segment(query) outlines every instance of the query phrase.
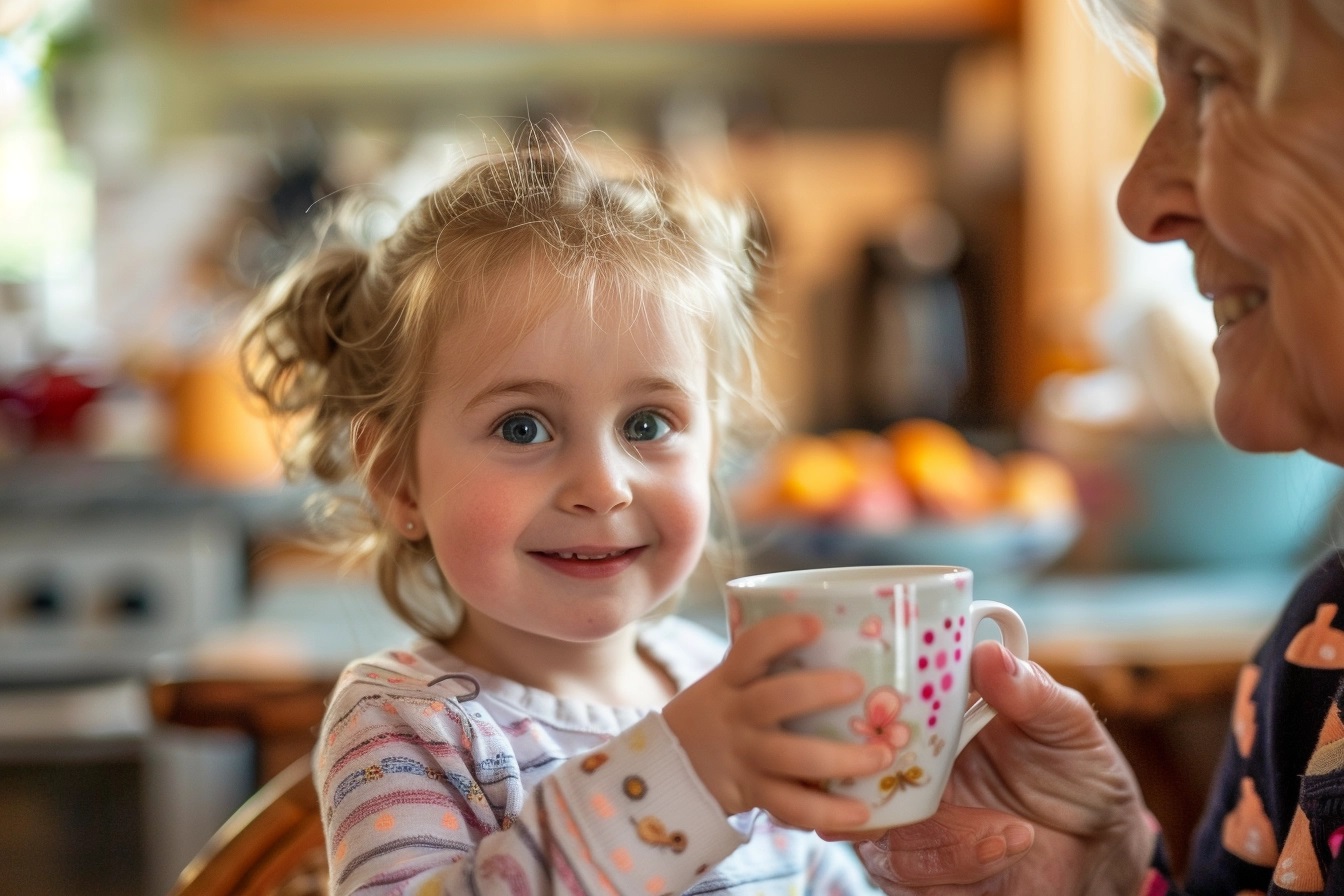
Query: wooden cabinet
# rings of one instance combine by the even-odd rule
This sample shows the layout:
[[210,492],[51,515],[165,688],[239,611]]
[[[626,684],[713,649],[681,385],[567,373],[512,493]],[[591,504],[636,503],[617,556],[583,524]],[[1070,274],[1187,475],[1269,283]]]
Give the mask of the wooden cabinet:
[[[238,84],[300,77],[305,89],[326,89],[328,104],[340,102],[339,91],[360,93],[465,82],[500,95],[529,79],[541,89],[556,87],[560,66],[573,64],[579,91],[605,80],[607,95],[632,100],[634,75],[670,87],[673,75],[619,70],[598,50],[667,42],[658,64],[695,85],[741,77],[767,45],[777,56],[805,43],[853,49],[855,57],[882,51],[947,72],[941,57],[915,50],[970,45],[1005,51],[1007,74],[961,91],[975,106],[959,119],[949,110],[916,135],[949,171],[949,130],[974,118],[976,125],[960,129],[966,154],[998,157],[992,185],[943,185],[967,192],[966,208],[958,210],[992,246],[993,289],[987,333],[974,348],[986,358],[987,403],[998,420],[1014,419],[1029,403],[1041,379],[1055,371],[1096,367],[1091,321],[1110,284],[1110,242],[1115,237],[1114,186],[1125,160],[1135,153],[1152,91],[1127,74],[1090,32],[1072,0],[474,0],[174,0],[181,30],[207,47],[224,48],[212,61]],[[900,94],[910,107],[947,102],[948,85],[903,76],[914,71],[890,68],[874,79],[872,66],[847,68],[832,54],[827,71],[813,70],[777,89],[808,94],[812,110],[829,101],[848,110],[858,101],[891,110],[890,95]],[[315,67],[312,56],[257,53],[228,55],[232,46],[293,48],[324,41],[381,52],[374,75],[337,65]],[[817,159],[816,177],[834,176],[845,160]],[[791,379],[812,382],[822,375],[797,364]],[[864,126],[902,136],[908,122]],[[806,407],[789,421],[804,426],[816,424]],[[456,55],[470,57],[460,70],[449,67],[458,49],[476,51]],[[800,403],[818,400],[798,385]],[[642,57],[617,56],[619,66]]]
[[928,37],[968,33],[1010,27],[1016,18],[1014,0],[572,0],[567,25],[575,33],[602,36],[631,36],[740,37],[860,38],[878,36]]
[[299,39],[326,39],[385,40],[524,37],[542,35],[554,27],[552,22],[554,3],[543,0],[503,0],[494,3],[477,0],[383,0],[374,4],[357,0],[184,0],[178,9],[183,23],[192,34],[210,39],[284,41]]
[[1141,145],[1154,105],[1152,87],[1134,72],[1127,70],[1091,31],[1072,0],[1029,0],[1023,6],[1021,28],[1022,150],[1021,301],[1000,336],[1006,361],[1002,378],[1008,406],[1017,409],[1028,403],[1041,379],[1058,370],[1087,370],[1101,363],[1093,329],[1098,306],[1107,296],[1112,283],[1111,256],[1119,226],[1115,203],[1119,179]]
[[384,0],[375,4],[356,0],[184,0],[180,10],[188,27],[201,36],[220,39],[263,37],[269,39],[299,36],[374,39],[567,39],[724,37],[833,39],[890,36],[939,36],[1012,27],[1017,17],[1017,0],[499,0]]

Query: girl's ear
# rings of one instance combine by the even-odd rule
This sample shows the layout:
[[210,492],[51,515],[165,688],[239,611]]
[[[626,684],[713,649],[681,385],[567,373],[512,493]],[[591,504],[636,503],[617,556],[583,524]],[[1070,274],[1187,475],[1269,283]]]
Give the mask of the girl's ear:
[[365,421],[353,429],[352,446],[355,461],[366,477],[366,486],[384,524],[409,540],[417,540],[424,535],[424,525],[420,512],[413,478],[399,457],[383,442],[381,424]]

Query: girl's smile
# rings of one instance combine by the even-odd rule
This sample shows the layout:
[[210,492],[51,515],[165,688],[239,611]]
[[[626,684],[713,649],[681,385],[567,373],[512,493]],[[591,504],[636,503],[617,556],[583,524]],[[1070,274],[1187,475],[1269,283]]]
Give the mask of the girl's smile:
[[617,575],[637,561],[646,546],[632,548],[605,549],[589,548],[549,552],[538,551],[530,552],[541,564],[564,575],[580,578],[605,578]]

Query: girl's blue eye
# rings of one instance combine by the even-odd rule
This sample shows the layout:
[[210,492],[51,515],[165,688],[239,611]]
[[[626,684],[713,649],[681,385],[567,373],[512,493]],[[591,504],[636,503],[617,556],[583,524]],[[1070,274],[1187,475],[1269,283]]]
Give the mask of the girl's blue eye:
[[502,422],[496,432],[506,441],[515,444],[536,444],[551,441],[551,435],[542,423],[534,416],[530,414],[515,414]]
[[671,430],[669,423],[659,414],[650,410],[641,410],[630,416],[624,424],[624,436],[629,440],[635,442],[658,440],[668,434]]

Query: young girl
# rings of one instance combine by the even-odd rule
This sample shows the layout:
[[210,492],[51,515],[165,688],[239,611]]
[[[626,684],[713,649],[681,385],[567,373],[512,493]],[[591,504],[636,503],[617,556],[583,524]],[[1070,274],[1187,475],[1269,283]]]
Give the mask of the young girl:
[[816,619],[799,615],[753,627],[726,652],[718,638],[667,611],[704,554],[717,505],[712,471],[761,403],[753,366],[758,258],[747,213],[629,162],[614,170],[559,136],[530,137],[533,146],[476,160],[423,200],[373,249],[328,241],[278,279],[259,301],[244,338],[248,382],[290,426],[289,461],[331,484],[360,483],[368,500],[334,503],[350,551],[371,554],[383,596],[424,638],[350,664],[330,699],[315,757],[334,893],[563,894],[766,893],[856,893],[872,889],[851,848],[799,832],[864,823],[867,807],[808,787],[806,780],[873,773],[890,763],[889,747],[812,740],[781,729],[785,718],[854,700],[863,684],[848,671],[763,676],[772,659],[818,634]]

